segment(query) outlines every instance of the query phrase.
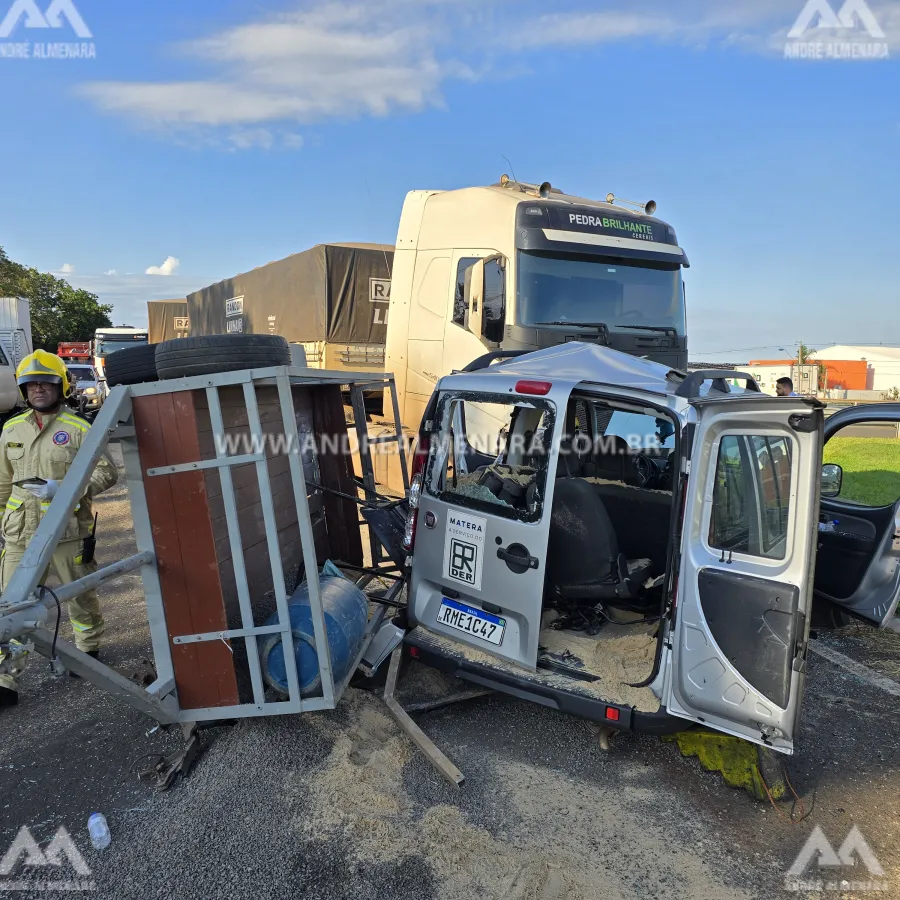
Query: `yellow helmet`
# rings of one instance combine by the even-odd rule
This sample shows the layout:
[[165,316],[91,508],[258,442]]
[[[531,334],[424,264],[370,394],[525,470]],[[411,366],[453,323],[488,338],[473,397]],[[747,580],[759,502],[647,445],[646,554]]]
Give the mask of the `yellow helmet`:
[[23,388],[28,382],[47,382],[61,385],[62,398],[68,397],[71,390],[67,368],[61,359],[56,355],[44,350],[39,349],[23,359],[16,371],[16,377],[20,392],[27,403],[27,396]]

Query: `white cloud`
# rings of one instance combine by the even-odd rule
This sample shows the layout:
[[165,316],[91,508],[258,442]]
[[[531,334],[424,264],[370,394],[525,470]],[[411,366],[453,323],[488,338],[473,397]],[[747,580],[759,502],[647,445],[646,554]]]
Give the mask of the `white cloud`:
[[114,308],[112,316],[115,323],[132,323],[136,328],[147,324],[147,301],[185,296],[207,284],[215,283],[222,275],[211,274],[187,276],[177,273],[165,279],[139,274],[111,276],[105,273],[100,274],[76,275],[72,278],[73,286],[97,294],[101,303],[111,304]]
[[258,147],[262,149],[268,150],[272,148],[276,141],[275,135],[269,129],[261,128],[254,129],[243,129],[232,132],[227,138],[234,149],[248,149],[254,147]]
[[[164,81],[98,81],[81,86],[80,91],[101,110],[126,117],[190,147],[216,147],[223,150],[298,150],[304,142],[296,127],[327,119],[415,112],[443,104],[442,87],[451,79],[477,80],[491,73],[522,74],[522,63],[533,60],[536,48],[591,48],[613,43],[668,43],[703,49],[782,54],[786,36],[803,7],[803,0],[682,0],[678,4],[657,0],[637,4],[621,0],[559,0],[550,8],[538,0],[308,0],[296,11],[263,17],[176,45],[173,53],[201,71],[201,76]],[[891,45],[900,42],[900,2],[868,0]]]
[[75,268],[72,264],[68,263],[64,263],[59,269],[59,273],[66,275],[75,273]]
[[[688,0],[677,5],[652,0],[639,5],[621,3],[599,10],[567,9],[527,19],[505,33],[505,46],[519,48],[594,46],[606,43],[648,41],[683,44],[699,49],[711,46],[755,52],[783,54],[785,38],[803,8],[803,0],[785,4],[784,0],[731,0],[727,4],[714,0]],[[890,42],[895,44],[900,38],[900,4],[870,1],[869,5]],[[828,38],[847,39],[860,33],[847,31],[841,34],[829,34]],[[811,30],[809,40],[822,40],[823,36]],[[833,7],[839,10],[842,0],[831,0]]]
[[160,266],[151,266],[145,270],[145,275],[158,276],[169,276],[173,275],[180,265],[180,260],[172,256],[168,256]]
[[592,45],[646,37],[667,37],[678,31],[681,26],[666,13],[621,11],[609,9],[600,11],[574,11],[542,15],[509,33],[509,43],[525,48],[543,46]]
[[117,276],[118,273],[116,269],[111,269],[104,272],[104,275],[111,277]]
[[422,11],[430,6],[385,0],[348,3],[326,2],[309,9],[242,25],[179,46],[181,53],[213,70],[203,79],[162,82],[94,82],[82,87],[82,92],[103,110],[128,116],[142,124],[175,134],[199,129],[224,129],[226,145],[240,150],[252,147],[298,149],[303,139],[291,129],[263,129],[263,123],[309,123],[336,116],[386,115],[394,111],[417,111],[441,102],[439,87],[449,73],[466,74],[457,62],[444,68],[435,56],[436,30]]

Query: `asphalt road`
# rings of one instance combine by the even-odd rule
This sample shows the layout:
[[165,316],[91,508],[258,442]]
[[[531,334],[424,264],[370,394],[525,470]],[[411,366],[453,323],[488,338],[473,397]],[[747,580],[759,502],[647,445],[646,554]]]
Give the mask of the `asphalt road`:
[[[306,900],[463,900],[534,900],[622,898],[749,898],[837,896],[834,892],[785,893],[784,876],[817,825],[837,849],[855,824],[884,869],[891,896],[900,896],[900,716],[897,697],[883,688],[900,680],[900,634],[852,630],[820,636],[821,643],[891,679],[880,687],[831,659],[812,653],[797,755],[788,761],[789,775],[809,814],[799,825],[789,822],[790,807],[756,803],[659,740],[620,734],[604,754],[587,725],[547,709],[497,695],[417,716],[421,725],[468,777],[461,790],[444,783],[394,725],[377,696],[354,690],[333,713],[241,722],[236,727],[204,732],[205,751],[190,778],[163,795],[135,779],[144,755],[168,752],[177,744],[174,734],[145,734],[151,722],[82,681],[53,678],[41,657],[26,672],[20,706],[0,713],[0,858],[24,824],[44,846],[64,824],[91,868],[95,896],[115,898],[288,897]],[[139,581],[131,576],[103,594],[109,630],[105,659],[125,669],[137,664],[148,648]],[[100,501],[101,559],[128,554],[131,540],[124,486]],[[107,815],[114,840],[106,851],[91,850],[85,824],[92,811]],[[433,673],[412,670],[403,686],[409,698],[443,689]],[[71,877],[64,867],[18,865],[6,877],[27,879]],[[808,870],[806,878],[869,879],[864,866]],[[30,890],[19,896],[53,896],[53,892]]]

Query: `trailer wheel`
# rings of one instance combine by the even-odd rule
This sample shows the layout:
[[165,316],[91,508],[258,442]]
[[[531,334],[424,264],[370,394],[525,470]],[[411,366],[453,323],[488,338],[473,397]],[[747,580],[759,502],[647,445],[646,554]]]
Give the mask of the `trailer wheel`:
[[156,344],[143,344],[117,351],[104,358],[104,369],[108,386],[136,384],[158,380],[155,358]]
[[291,351],[286,339],[277,335],[207,335],[207,336],[176,339],[161,342],[156,349],[156,364],[160,380],[228,372],[247,369],[291,365]]

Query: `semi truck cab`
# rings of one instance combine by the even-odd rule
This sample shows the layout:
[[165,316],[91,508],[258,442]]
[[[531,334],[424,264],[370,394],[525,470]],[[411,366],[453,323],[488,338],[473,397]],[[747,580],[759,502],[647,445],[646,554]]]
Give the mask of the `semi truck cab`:
[[546,182],[540,185],[520,183],[503,176],[497,184],[450,191],[412,190],[404,201],[395,249],[385,365],[395,375],[402,423],[415,428],[439,378],[492,350],[531,351],[571,341],[594,342],[684,371],[688,365],[682,269],[690,265],[671,225],[653,216],[656,204],[630,204],[609,194],[604,202],[566,194]]
[[101,380],[105,381],[105,358],[116,351],[139,345],[148,343],[149,337],[147,329],[140,329],[124,326],[99,329],[95,332],[94,349],[94,366]]

